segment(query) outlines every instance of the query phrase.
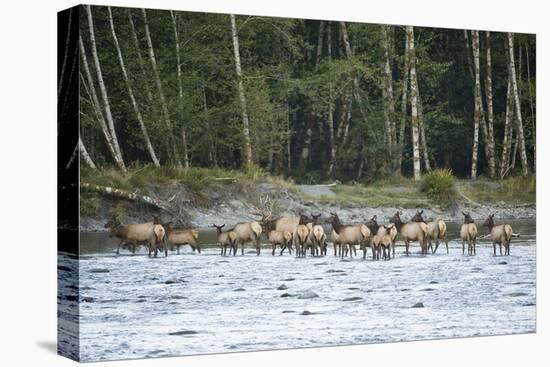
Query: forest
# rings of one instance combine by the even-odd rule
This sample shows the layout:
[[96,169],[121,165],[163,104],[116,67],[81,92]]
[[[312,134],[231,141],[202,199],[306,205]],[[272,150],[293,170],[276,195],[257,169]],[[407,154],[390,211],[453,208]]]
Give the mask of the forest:
[[253,169],[307,183],[342,181],[372,182],[393,175],[420,178],[423,174],[438,168],[450,169],[456,177],[475,179],[480,176],[497,180],[510,176],[527,176],[534,173],[536,164],[536,35],[482,31],[355,23],[350,22],[91,6],[81,6],[71,14],[79,26],[78,55],[79,68],[71,68],[66,56],[59,64],[60,89],[71,76],[79,81],[81,139],[78,143],[81,163],[90,169],[114,167],[121,172],[146,165],[182,167],[213,167],[245,171]]

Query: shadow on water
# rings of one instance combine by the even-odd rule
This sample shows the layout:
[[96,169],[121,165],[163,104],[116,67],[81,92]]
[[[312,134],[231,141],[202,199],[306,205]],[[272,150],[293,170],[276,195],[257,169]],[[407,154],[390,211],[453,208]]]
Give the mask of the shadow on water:
[[36,341],[36,345],[50,353],[57,354],[57,343],[54,341],[46,341],[42,340],[40,341]]

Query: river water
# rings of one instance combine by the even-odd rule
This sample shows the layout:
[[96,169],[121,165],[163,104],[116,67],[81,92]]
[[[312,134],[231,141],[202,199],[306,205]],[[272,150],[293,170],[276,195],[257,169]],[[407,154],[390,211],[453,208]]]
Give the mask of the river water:
[[[174,253],[154,259],[147,258],[144,247],[135,256],[124,249],[118,257],[114,252],[117,243],[104,233],[81,233],[81,260],[76,261],[61,253],[59,259],[61,268],[79,267],[80,306],[77,313],[71,311],[77,303],[74,297],[60,301],[60,313],[79,322],[80,349],[79,356],[82,361],[106,360],[274,349],[355,344],[534,332],[536,328],[536,245],[534,220],[511,221],[515,233],[521,233],[521,237],[512,239],[511,256],[493,256],[492,247],[486,238],[479,242],[476,256],[462,255],[458,235],[459,223],[448,223],[450,254],[446,253],[444,243],[435,255],[421,256],[418,244],[413,244],[411,256],[405,257],[403,246],[396,249],[396,257],[390,261],[356,258],[343,260],[333,256],[331,246],[328,256],[299,258],[289,255],[273,256],[267,244],[258,258],[250,247],[245,249],[245,256],[221,257],[215,243],[215,233],[209,229],[201,230],[202,254],[194,253],[186,246],[178,256]],[[75,286],[66,276],[69,272],[59,271],[61,292],[74,295]],[[481,235],[488,233],[487,229],[479,227]],[[412,307],[420,302],[424,307]],[[63,331],[59,339],[64,342]]]

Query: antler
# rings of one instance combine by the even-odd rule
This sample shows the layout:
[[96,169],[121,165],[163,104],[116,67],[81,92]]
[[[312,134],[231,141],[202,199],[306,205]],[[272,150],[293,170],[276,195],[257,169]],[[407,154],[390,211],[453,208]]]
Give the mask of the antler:
[[270,219],[272,216],[273,212],[273,208],[275,203],[267,193],[266,196],[262,198],[261,196],[260,199],[260,203],[262,207],[262,216],[266,219]]

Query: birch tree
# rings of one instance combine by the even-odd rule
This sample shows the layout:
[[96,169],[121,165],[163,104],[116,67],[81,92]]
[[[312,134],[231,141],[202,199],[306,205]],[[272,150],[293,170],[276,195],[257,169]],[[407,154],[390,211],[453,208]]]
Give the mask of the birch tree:
[[156,155],[155,151],[153,147],[146,127],[140,110],[137,103],[128,75],[124,60],[120,47],[114,24],[111,7],[107,7],[108,11],[110,27],[118,57],[124,81],[126,85],[133,109],[136,115],[143,137],[148,152],[153,162],[156,167],[160,167],[160,162]]
[[481,89],[480,85],[479,62],[479,40],[477,31],[471,31],[474,71],[474,135],[473,140],[472,155],[471,178],[476,180],[477,176],[478,157],[479,137],[479,130],[481,115],[481,98],[480,93]]
[[246,99],[242,79],[242,74],[240,56],[239,41],[235,15],[230,14],[232,38],[234,54],[234,58],[237,81],[237,90],[241,108],[243,126],[242,130],[243,134],[245,166],[247,169],[251,167],[253,162],[252,157],[252,151],[249,126],[249,122]]
[[410,69],[409,60],[409,44],[408,35],[405,38],[404,63],[403,67],[402,84],[401,114],[399,137],[399,146],[397,158],[397,172],[401,173],[402,159],[404,146],[405,132],[405,128],[407,121],[407,113],[408,91]]
[[418,88],[416,70],[416,63],[414,39],[414,30],[412,26],[407,26],[406,31],[408,43],[409,55],[410,86],[411,92],[411,122],[412,136],[413,156],[414,180],[420,180],[421,176],[419,144],[418,112]]
[[[330,146],[330,154],[328,170],[328,175],[331,179],[333,177],[335,160],[336,160],[336,146],[334,130],[334,109],[333,100],[332,79],[329,83],[328,117],[329,142]],[[332,45],[331,24],[332,23],[328,22],[327,27],[327,56],[329,63],[332,61]]]
[[421,96],[418,88],[417,92],[418,110],[418,121],[420,133],[420,138],[422,150],[422,157],[424,161],[424,164],[426,171],[431,171],[431,163],[430,165],[428,146],[426,133],[425,130],[424,117],[423,106]]
[[383,54],[383,87],[382,91],[384,103],[384,116],[386,131],[387,142],[390,147],[395,143],[395,137],[396,133],[395,128],[395,110],[393,92],[393,81],[391,69],[390,50],[390,44],[388,32],[389,26],[382,25],[381,28],[381,46]]
[[130,26],[130,31],[133,42],[135,47],[136,53],[136,57],[143,77],[143,81],[146,93],[147,100],[149,104],[154,105],[154,101],[146,70],[145,63],[142,56],[139,41],[130,8],[127,12]]
[[511,150],[512,122],[514,110],[512,92],[512,88],[511,77],[509,76],[507,85],[506,104],[505,120],[505,124],[502,147],[502,151],[500,163],[500,178],[503,179],[507,173],[509,169],[510,153]]
[[494,127],[493,97],[492,86],[492,60],[491,53],[490,32],[486,31],[486,59],[485,82],[485,94],[487,102],[487,119],[488,147],[489,157],[488,155],[489,175],[491,178],[495,178],[496,171],[495,164],[495,150]]
[[[366,126],[368,123],[367,114],[364,107],[362,98],[360,94],[359,80],[356,71],[353,76],[353,97],[358,105],[359,111],[363,120]],[[340,28],[342,33],[342,37],[345,51],[347,58],[353,58],[353,51],[349,39],[345,22],[340,22]]]
[[183,105],[184,101],[182,80],[181,65],[180,50],[179,37],[177,23],[177,18],[173,11],[170,11],[171,16],[173,25],[175,41],[176,49],[177,74],[180,105],[182,118],[182,125],[181,130],[183,150],[183,159],[185,168],[189,167],[189,163],[187,141],[186,133],[183,114]]
[[528,86],[529,100],[531,116],[532,139],[533,149],[533,171],[536,172],[536,115],[534,111],[533,93],[532,89],[531,80],[530,68],[529,49],[528,45],[525,45],[526,60],[527,72]]
[[173,131],[171,120],[162,84],[156,61],[155,53],[150,34],[148,21],[145,8],[142,12],[144,20],[145,34],[148,47],[150,61],[152,66],[153,71],[157,88],[158,89],[161,107],[168,133],[168,139],[169,149],[172,156],[172,160],[180,167],[181,163],[178,157]]
[[[313,126],[315,123],[315,121],[318,117],[315,112],[309,110],[306,120],[306,124],[304,137],[304,141],[301,152],[299,164],[299,169],[303,172],[309,160],[311,152],[311,146],[313,131]],[[314,67],[317,68],[321,59],[322,54],[324,23],[323,21],[319,21],[319,28],[317,40],[317,45],[314,62]]]
[[508,71],[511,76],[512,87],[517,123],[517,136],[519,147],[523,176],[527,176],[529,173],[529,168],[527,158],[524,135],[521,107],[516,76],[514,56],[514,38],[512,33],[507,33],[507,45],[509,57],[508,67]]
[[[123,172],[127,171],[118,142],[113,119],[111,111],[106,87],[104,81],[96,45],[94,29],[91,7],[91,5],[85,6],[88,20],[92,55],[94,62],[100,91],[102,97],[105,116],[109,130],[110,138],[114,154],[113,157],[118,166]],[[80,41],[82,45],[82,40],[80,37]],[[93,88],[93,84],[89,87]]]

